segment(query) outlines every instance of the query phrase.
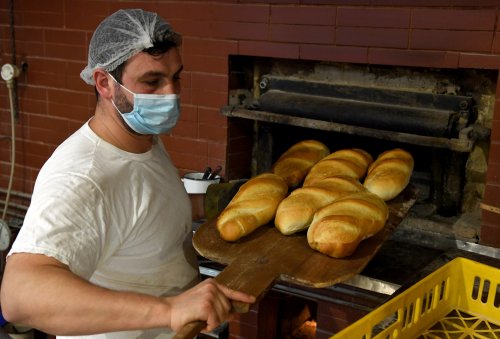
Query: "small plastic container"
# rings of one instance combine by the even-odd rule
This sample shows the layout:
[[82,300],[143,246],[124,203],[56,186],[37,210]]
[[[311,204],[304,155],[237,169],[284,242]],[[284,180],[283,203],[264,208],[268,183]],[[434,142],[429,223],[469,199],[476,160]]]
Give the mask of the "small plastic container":
[[359,320],[330,338],[368,339],[375,338],[379,339],[408,338],[500,338],[500,270],[465,258],[455,258],[408,289],[371,312]]

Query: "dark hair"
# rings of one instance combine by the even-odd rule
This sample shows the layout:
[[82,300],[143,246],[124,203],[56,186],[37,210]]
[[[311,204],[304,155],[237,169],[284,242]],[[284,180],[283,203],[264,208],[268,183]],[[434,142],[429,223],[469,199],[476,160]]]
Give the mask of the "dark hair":
[[[166,34],[158,34],[153,42],[153,46],[141,51],[147,53],[153,56],[161,55],[169,51],[171,48],[179,46],[181,42],[180,37],[176,32],[174,37],[172,37],[172,31],[168,31],[170,32]],[[119,65],[113,70],[108,72],[116,79],[116,81],[121,84],[122,82],[122,76],[127,60]],[[94,87],[97,99],[99,99],[99,94],[95,86]]]

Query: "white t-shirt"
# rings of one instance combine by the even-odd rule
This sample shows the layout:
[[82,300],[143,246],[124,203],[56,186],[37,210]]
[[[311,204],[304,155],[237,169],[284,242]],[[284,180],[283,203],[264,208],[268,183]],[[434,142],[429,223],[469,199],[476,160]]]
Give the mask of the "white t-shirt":
[[[42,254],[52,257],[67,265],[73,273],[97,285],[115,290],[132,291],[158,296],[164,296],[176,294],[195,284],[199,278],[196,256],[191,244],[192,226],[189,199],[177,172],[159,138],[150,151],[140,154],[129,153],[119,149],[99,138],[90,128],[87,123],[61,144],[40,171],[34,189],[30,206],[19,234],[9,254],[23,252]],[[135,338],[169,338],[174,335],[167,329],[113,333],[78,338]]]

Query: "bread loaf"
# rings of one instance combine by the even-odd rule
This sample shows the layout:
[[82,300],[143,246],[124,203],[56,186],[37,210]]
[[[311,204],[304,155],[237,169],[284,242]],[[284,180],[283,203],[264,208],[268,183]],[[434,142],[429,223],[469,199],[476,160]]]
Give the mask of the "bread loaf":
[[315,183],[315,186],[302,187],[295,190],[280,203],[276,212],[275,223],[276,228],[284,235],[289,235],[304,230],[308,228],[316,211],[320,208],[330,203],[343,196],[353,192],[364,190],[364,187],[356,179],[352,178],[339,176],[340,177],[332,177],[321,180]]
[[268,223],[273,220],[279,203],[284,199],[288,191],[288,187],[284,180],[278,175],[271,173],[265,173],[250,179],[240,187],[238,191],[216,220],[216,225],[220,235],[225,241],[236,241],[242,237],[249,234],[259,227]]
[[330,153],[330,152],[327,146],[320,142],[315,140],[305,140],[295,144],[284,153],[280,157],[273,166],[272,172],[282,177],[291,189],[298,187],[314,164]]
[[311,186],[316,182],[325,178],[333,176],[338,176],[340,175],[360,179],[365,175],[368,167],[373,160],[370,154],[363,150],[359,149],[344,149],[332,153],[325,157],[311,168],[304,181],[304,186]]
[[391,200],[401,193],[408,184],[413,170],[414,162],[412,155],[404,150],[398,148],[381,153],[378,157],[371,165],[368,170],[368,172],[363,184],[367,190],[377,195],[385,201]]
[[310,246],[314,249],[331,257],[340,258],[352,255],[361,241],[377,233],[384,227],[389,215],[389,211],[384,201],[374,194],[366,191],[350,194],[338,199],[331,203],[323,207],[316,212],[307,233],[307,239]]

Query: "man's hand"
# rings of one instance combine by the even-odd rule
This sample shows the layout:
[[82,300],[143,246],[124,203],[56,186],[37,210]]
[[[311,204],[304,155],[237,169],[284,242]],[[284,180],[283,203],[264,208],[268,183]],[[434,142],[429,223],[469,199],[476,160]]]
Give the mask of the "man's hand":
[[182,327],[191,322],[198,321],[205,321],[207,325],[204,331],[212,331],[223,322],[228,319],[231,312],[231,301],[239,301],[245,303],[255,303],[255,297],[229,288],[216,282],[214,279],[207,279],[189,290],[177,296],[165,298],[170,305],[170,322],[171,328],[175,331],[179,331]]

